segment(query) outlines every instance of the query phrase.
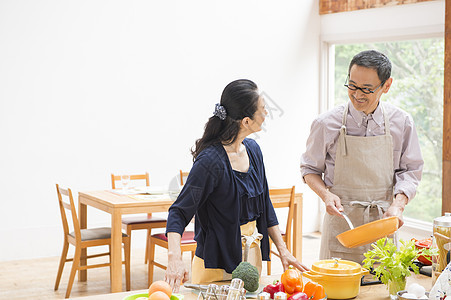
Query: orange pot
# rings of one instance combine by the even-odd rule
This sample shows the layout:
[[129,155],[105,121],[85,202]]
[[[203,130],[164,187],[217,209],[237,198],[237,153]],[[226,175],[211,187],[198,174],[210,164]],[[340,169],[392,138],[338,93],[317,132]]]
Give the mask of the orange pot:
[[311,270],[303,273],[304,276],[322,285],[324,288],[328,298],[335,299],[348,299],[356,297],[358,295],[360,287],[360,282],[362,275],[370,273],[366,269],[362,268],[359,264],[351,261],[336,259],[330,260],[322,260],[314,263]]

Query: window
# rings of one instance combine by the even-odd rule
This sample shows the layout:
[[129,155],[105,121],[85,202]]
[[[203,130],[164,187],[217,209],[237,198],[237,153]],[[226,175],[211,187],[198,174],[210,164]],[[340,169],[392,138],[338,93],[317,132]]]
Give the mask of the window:
[[383,95],[380,100],[390,102],[411,114],[414,120],[419,138],[424,161],[425,161],[422,180],[417,190],[417,194],[413,201],[406,206],[404,216],[429,222],[441,214],[442,192],[442,150],[443,104],[444,64],[444,38],[430,38],[416,40],[358,44],[342,44],[334,46],[335,50],[334,95],[334,106],[348,101],[347,89],[343,85],[346,79],[349,63],[353,56],[362,50],[373,49],[383,52],[389,57],[392,63],[392,76],[394,80],[389,93]]

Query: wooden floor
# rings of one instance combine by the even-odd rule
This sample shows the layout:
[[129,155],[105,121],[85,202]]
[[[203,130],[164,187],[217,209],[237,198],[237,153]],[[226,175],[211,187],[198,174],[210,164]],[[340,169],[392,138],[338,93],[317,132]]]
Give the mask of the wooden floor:
[[[59,261],[59,257],[50,257],[32,260],[10,261],[0,262],[0,299],[64,299],[71,263],[67,263],[64,270],[59,289],[56,291],[53,290]],[[105,294],[110,293],[109,268],[101,268],[88,270],[88,282],[80,282],[76,279],[73,286],[71,294],[71,298],[94,295]],[[144,262],[144,249],[132,249],[131,276],[131,290],[147,289],[147,266]],[[303,262],[309,266],[318,259],[318,255],[320,239],[318,234],[310,234],[303,237]],[[157,247],[156,259],[164,264],[167,262],[167,257],[166,250],[161,248]],[[272,274],[282,273],[280,261],[277,257],[273,256],[272,262]],[[159,280],[164,278],[164,270],[155,267],[154,280]],[[184,253],[184,260],[187,266],[190,261],[189,253]],[[266,263],[263,263],[263,274],[266,274]],[[125,277],[123,283],[123,288],[125,292]],[[103,259],[99,257],[99,262]]]

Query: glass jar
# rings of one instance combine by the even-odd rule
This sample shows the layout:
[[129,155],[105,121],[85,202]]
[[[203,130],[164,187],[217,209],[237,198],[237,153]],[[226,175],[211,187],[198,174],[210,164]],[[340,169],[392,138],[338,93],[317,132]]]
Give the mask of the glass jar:
[[206,296],[205,296],[204,300],[217,300],[217,292],[219,288],[218,285],[214,284],[209,284],[206,292]]
[[445,215],[434,219],[433,226],[433,242],[432,247],[438,249],[438,255],[434,255],[432,258],[432,280],[434,284],[442,272],[449,262],[451,246],[451,213],[445,213]]
[[227,300],[240,300],[243,292],[244,287],[244,283],[241,279],[237,278],[233,278],[229,287],[227,298]]

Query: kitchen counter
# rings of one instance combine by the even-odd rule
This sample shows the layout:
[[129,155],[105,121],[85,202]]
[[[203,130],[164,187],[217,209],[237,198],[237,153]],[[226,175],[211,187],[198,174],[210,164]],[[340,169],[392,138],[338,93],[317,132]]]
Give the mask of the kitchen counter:
[[[356,298],[353,299],[360,300],[368,300],[385,299],[389,299],[388,290],[384,284],[376,284],[378,285],[360,286],[360,292]],[[74,298],[72,299],[85,300],[121,300],[125,297],[129,295],[137,294],[142,293],[147,293],[147,290],[136,290],[136,291],[116,293],[84,297]],[[417,283],[425,287],[428,292],[432,287],[432,278],[420,274],[420,275],[413,274],[413,275],[407,278],[407,285],[413,283]],[[187,289],[182,286],[179,292],[184,295],[184,300],[197,300],[197,294],[193,293],[191,289]],[[280,279],[280,275],[272,275],[270,276],[263,276],[261,279],[261,283],[263,286],[273,282],[276,279]]]

